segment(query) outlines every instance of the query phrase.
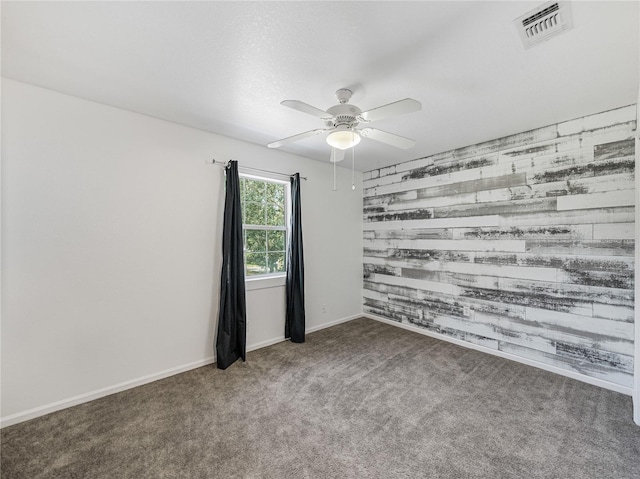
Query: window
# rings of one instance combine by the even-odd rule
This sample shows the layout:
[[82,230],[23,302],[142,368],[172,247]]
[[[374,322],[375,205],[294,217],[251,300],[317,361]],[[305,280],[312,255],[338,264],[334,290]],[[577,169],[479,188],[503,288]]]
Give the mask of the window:
[[286,252],[289,194],[289,183],[275,180],[245,175],[240,176],[241,202],[243,221],[243,232],[245,271],[246,279],[255,279],[267,277],[282,276],[286,271]]

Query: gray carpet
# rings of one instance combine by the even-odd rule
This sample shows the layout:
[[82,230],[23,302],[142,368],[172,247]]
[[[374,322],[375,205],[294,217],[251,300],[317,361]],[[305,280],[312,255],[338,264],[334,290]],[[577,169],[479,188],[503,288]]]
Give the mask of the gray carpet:
[[632,423],[630,397],[367,319],[359,319],[308,335],[306,344],[281,343],[248,354],[248,362],[235,364],[225,371],[205,367],[3,429],[2,434],[2,478],[280,478],[640,478],[640,428]]

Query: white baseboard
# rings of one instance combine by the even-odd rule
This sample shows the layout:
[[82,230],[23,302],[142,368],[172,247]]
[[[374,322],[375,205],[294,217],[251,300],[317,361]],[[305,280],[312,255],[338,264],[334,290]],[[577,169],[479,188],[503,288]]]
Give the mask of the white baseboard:
[[357,314],[342,318],[326,323],[306,329],[306,334],[310,333],[330,327],[343,323],[356,319],[363,317],[364,315],[362,312]]
[[[7,416],[0,419],[0,429],[6,427],[54,412],[117,393],[194,369],[215,363],[215,356],[207,358],[156,373],[120,383],[51,403]],[[307,334],[358,318],[364,315],[358,314],[336,320],[306,329]],[[284,336],[246,346],[248,352],[256,350],[284,341]]]
[[[358,314],[342,318],[309,328],[305,328],[305,334],[311,333],[346,322],[359,318],[363,317],[363,313],[358,313]],[[263,341],[247,347],[247,352],[253,351],[281,342],[285,341],[287,339],[283,336],[278,337]]]
[[363,313],[361,316],[415,332],[441,340],[453,343],[457,345],[476,350],[518,362],[551,372],[583,382],[627,395],[632,395],[632,388],[620,385],[596,378],[591,377],[575,372],[563,369],[558,367],[505,352],[488,348],[484,346],[471,343],[411,325],[401,323],[368,313]]
[[7,416],[0,419],[0,428],[2,428],[38,417],[107,396],[116,393],[146,384],[216,362],[214,357],[210,357],[198,361],[134,379],[58,401]]

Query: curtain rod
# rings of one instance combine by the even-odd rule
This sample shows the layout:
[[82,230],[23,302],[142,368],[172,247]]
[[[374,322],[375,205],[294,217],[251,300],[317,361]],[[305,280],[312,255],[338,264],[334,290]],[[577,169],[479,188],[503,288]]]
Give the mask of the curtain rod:
[[[266,173],[278,175],[291,178],[289,177],[295,176],[292,174],[286,174],[274,171],[249,167],[242,166],[238,165],[239,169],[241,169]],[[217,166],[226,167],[229,162],[225,163],[218,161],[214,158],[207,163]],[[300,178],[307,181],[307,177],[300,176]]]

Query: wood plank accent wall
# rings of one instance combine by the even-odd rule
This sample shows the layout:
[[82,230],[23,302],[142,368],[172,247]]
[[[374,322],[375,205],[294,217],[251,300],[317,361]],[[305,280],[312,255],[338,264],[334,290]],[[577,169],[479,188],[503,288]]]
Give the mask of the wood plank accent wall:
[[371,171],[364,174],[364,311],[379,316],[628,387],[633,385],[634,285],[635,105],[625,107]]

